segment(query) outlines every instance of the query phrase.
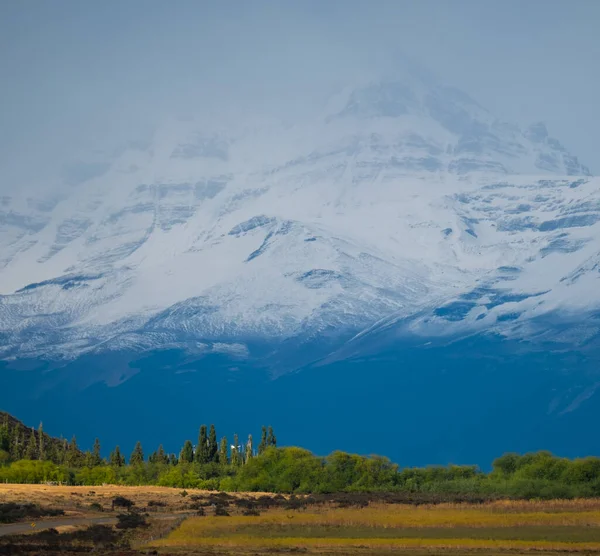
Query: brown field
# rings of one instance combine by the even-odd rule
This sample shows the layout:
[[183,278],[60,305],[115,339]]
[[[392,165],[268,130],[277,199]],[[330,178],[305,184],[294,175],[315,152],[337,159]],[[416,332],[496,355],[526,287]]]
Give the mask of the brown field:
[[442,504],[435,506],[415,506],[383,504],[371,504],[365,508],[337,508],[322,506],[295,512],[283,509],[268,510],[259,516],[193,517],[188,519],[166,537],[149,543],[147,547],[174,554],[265,554],[299,552],[310,554],[388,554],[395,553],[418,554],[464,554],[478,552],[489,554],[564,553],[600,554],[600,501],[596,500],[576,501],[526,502],[496,502],[479,505]]
[[[65,510],[65,516],[41,518],[36,529],[23,536],[25,524],[0,525],[0,554],[62,554],[88,551],[97,544],[95,540],[77,537],[77,531],[83,534],[87,527],[98,524],[119,534],[102,553],[111,554],[157,554],[231,556],[235,554],[253,556],[297,553],[321,555],[360,555],[407,554],[415,556],[445,554],[451,556],[481,554],[529,554],[544,555],[564,553],[600,554],[600,499],[541,501],[498,501],[481,504],[410,505],[372,502],[366,507],[340,507],[339,499],[321,500],[319,504],[291,509],[286,500],[279,500],[279,505],[265,507],[256,502],[261,496],[274,497],[265,493],[233,494],[223,503],[226,515],[218,516],[216,493],[190,489],[183,495],[183,490],[163,487],[134,487],[116,486],[84,487],[0,484],[0,502],[35,503],[42,507]],[[125,510],[110,508],[114,496],[123,496],[133,501],[148,522],[146,527],[125,532],[115,531],[116,515]],[[61,533],[53,538],[51,552],[42,533],[30,534],[44,528],[44,523]],[[242,515],[253,505],[258,515]],[[207,515],[196,515],[201,505]]]
[[[95,486],[60,486],[0,484],[0,503],[7,502],[31,502],[45,506],[60,507],[68,511],[81,512],[81,508],[94,502],[110,506],[110,500],[116,496],[123,496],[134,501],[137,506],[147,506],[149,501],[158,501],[166,503],[171,510],[184,509],[188,498],[193,495],[204,496],[212,494],[208,491],[193,489],[186,489],[188,497],[180,496],[184,489],[153,486],[121,486],[117,485]],[[259,496],[265,493],[254,493],[247,495],[239,494],[232,494],[232,496]]]

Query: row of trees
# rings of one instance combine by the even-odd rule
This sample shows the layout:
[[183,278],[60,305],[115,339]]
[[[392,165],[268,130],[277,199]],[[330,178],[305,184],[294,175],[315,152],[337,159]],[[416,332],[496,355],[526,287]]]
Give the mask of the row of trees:
[[557,457],[544,451],[523,455],[507,454],[494,461],[492,472],[486,473],[474,466],[454,466],[401,469],[386,458],[376,456],[366,457],[337,451],[326,457],[319,457],[304,449],[292,447],[278,448],[271,446],[239,466],[223,465],[216,460],[208,463],[180,462],[174,465],[146,460],[119,466],[105,464],[94,467],[70,468],[47,461],[23,460],[0,466],[0,482],[29,483],[52,481],[91,486],[105,483],[129,485],[150,485],[230,491],[249,491],[320,494],[342,492],[364,492],[401,493],[416,500],[482,500],[502,497],[519,498],[579,498],[600,496],[600,458],[591,457],[572,460]]
[[259,444],[255,449],[251,434],[243,445],[235,435],[231,445],[225,437],[219,439],[214,425],[200,427],[197,443],[187,439],[178,454],[166,452],[162,445],[147,457],[139,441],[127,459],[117,445],[108,459],[103,459],[100,442],[97,438],[91,450],[84,452],[79,449],[75,437],[70,441],[49,437],[41,426],[35,431],[4,413],[0,422],[0,482],[33,483],[44,481],[58,481],[70,484],[96,485],[105,483],[135,485],[152,484],[184,488],[301,493],[324,493],[346,491],[378,491],[412,493],[435,493],[490,497],[505,496],[520,498],[564,498],[600,496],[600,458],[592,457],[573,459],[562,458],[543,451],[523,455],[508,453],[495,460],[489,474],[474,466],[435,466],[424,468],[400,468],[386,458],[376,456],[368,457],[338,452],[322,458],[300,448],[279,448],[272,427],[263,427]]
[[[84,452],[80,450],[75,436],[69,442],[64,439],[53,439],[44,432],[42,423],[37,430],[33,429],[28,430],[24,425],[5,414],[0,429],[0,454],[6,454],[1,460],[13,460],[50,461],[58,465],[74,468],[107,466],[122,467],[126,465],[142,465],[146,459],[141,443],[137,442],[128,460],[117,445],[110,454],[108,460],[102,458],[100,441],[96,437],[92,450]],[[227,438],[223,436],[218,442],[215,425],[211,423],[210,428],[203,424],[200,428],[197,442],[194,446],[191,440],[186,440],[178,454],[165,452],[162,444],[147,458],[147,462],[168,465],[177,465],[181,463],[213,464],[238,467],[247,462],[256,455],[262,454],[267,448],[277,446],[277,441],[272,427],[262,427],[261,439],[257,449],[254,448],[253,438],[250,434],[245,444],[241,446],[237,433],[233,439],[233,444],[229,445]]]

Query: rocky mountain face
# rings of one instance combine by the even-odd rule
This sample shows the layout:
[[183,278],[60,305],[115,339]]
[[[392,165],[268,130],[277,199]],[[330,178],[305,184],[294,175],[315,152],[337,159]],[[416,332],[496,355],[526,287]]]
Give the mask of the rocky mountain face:
[[[163,387],[181,372],[188,378],[202,367],[233,393],[243,376],[279,377],[277,396],[295,397],[295,387],[284,387],[287,373],[308,367],[300,375],[315,385],[326,379],[316,370],[387,353],[397,362],[400,345],[436,345],[432,368],[446,366],[440,347],[470,337],[499,338],[493,348],[474,348],[483,357],[505,345],[530,347],[528,354],[549,348],[589,358],[596,348],[600,268],[600,182],[539,123],[524,129],[497,119],[462,92],[410,74],[402,79],[365,83],[337,94],[314,118],[294,123],[252,121],[206,127],[195,122],[170,122],[157,131],[151,144],[121,152],[90,177],[35,197],[17,191],[0,199],[0,359],[14,391],[52,403],[58,389],[81,393],[93,385],[122,386],[102,390],[107,399],[150,376]],[[562,389],[566,397],[554,402],[555,414],[592,396],[596,382],[590,369]],[[355,375],[358,390],[371,380],[364,366]],[[562,359],[556,376],[578,370]],[[179,352],[177,360],[156,360],[157,354]],[[160,391],[143,386],[147,400]],[[159,378],[151,374],[158,369],[170,369]],[[24,367],[36,372],[25,380]]]

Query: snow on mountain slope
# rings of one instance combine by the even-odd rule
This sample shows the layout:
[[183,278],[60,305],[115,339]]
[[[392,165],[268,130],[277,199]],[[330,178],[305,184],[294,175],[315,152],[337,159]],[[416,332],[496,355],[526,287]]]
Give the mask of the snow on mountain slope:
[[[465,94],[412,76],[403,80],[372,83],[338,94],[314,120],[294,123],[255,122],[203,127],[193,122],[171,122],[156,133],[153,143],[145,150],[130,149],[113,160],[104,174],[40,199],[17,193],[0,201],[0,356],[7,358],[33,357],[70,358],[90,350],[161,347],[177,343],[228,342],[235,347],[252,338],[280,339],[317,335],[323,331],[356,332],[386,318],[403,319],[427,309],[435,310],[430,327],[459,321],[464,326],[491,326],[499,321],[525,319],[548,311],[588,309],[599,304],[600,183],[539,124],[524,130],[497,120]],[[510,301],[495,304],[500,291]]]

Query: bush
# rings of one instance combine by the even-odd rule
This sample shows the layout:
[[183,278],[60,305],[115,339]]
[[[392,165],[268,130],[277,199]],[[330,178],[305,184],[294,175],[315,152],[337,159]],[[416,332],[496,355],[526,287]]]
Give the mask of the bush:
[[33,519],[48,516],[57,516],[64,515],[64,511],[60,509],[42,508],[32,503],[21,504],[11,502],[7,503],[0,503],[0,523],[12,523],[26,518]]
[[119,529],[133,529],[141,527],[146,527],[147,523],[144,517],[140,514],[136,512],[132,512],[125,514],[120,514],[116,517],[118,521],[115,528]]
[[131,509],[135,504],[133,501],[122,496],[116,496],[112,501],[112,507],[113,509],[117,507],[129,509]]
[[227,510],[224,506],[218,505],[215,509],[215,516],[230,516],[229,512]]

